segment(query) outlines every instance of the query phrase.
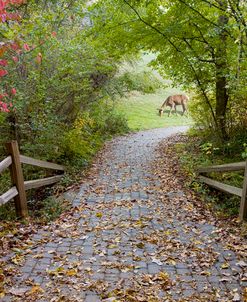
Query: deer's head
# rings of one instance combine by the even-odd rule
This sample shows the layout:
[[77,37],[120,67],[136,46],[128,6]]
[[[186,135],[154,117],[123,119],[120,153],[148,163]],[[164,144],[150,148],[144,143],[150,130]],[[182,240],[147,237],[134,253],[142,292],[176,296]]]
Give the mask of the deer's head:
[[160,108],[158,110],[157,108],[159,116],[161,117],[163,114],[163,110],[164,109]]

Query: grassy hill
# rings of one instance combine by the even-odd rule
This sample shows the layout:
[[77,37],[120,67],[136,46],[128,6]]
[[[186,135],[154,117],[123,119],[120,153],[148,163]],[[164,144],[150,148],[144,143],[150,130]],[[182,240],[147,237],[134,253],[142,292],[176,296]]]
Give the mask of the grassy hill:
[[[170,95],[184,92],[178,88],[162,88],[158,90],[153,94],[141,94],[137,92],[132,93],[126,98],[120,100],[117,104],[117,109],[121,112],[127,117],[129,126],[133,130],[146,129],[166,127],[171,126],[188,125],[192,124],[192,120],[187,116],[181,116],[182,108],[178,107],[178,115],[172,114],[168,118],[168,113],[171,108],[167,106],[163,116],[159,117],[157,109],[161,106],[165,99]],[[128,70],[137,73],[145,70],[149,71],[151,70],[147,65],[153,57],[152,55],[145,55],[140,62],[134,66],[126,65],[123,68],[123,70]],[[151,71],[167,85],[170,82],[163,79],[159,76],[157,72]]]

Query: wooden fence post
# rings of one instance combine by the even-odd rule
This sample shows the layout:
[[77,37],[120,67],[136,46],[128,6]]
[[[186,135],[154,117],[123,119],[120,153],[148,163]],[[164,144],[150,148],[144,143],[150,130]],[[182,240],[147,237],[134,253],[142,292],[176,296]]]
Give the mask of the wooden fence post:
[[242,194],[240,208],[240,214],[239,212],[240,220],[243,221],[245,219],[247,219],[247,159],[246,162],[244,175],[244,178]]
[[18,193],[18,195],[14,198],[17,216],[23,218],[28,216],[28,212],[26,196],[23,174],[21,165],[20,158],[19,150],[17,141],[12,141],[6,144],[6,146],[8,151],[12,158],[12,165],[10,166],[10,170],[13,186],[16,186]]

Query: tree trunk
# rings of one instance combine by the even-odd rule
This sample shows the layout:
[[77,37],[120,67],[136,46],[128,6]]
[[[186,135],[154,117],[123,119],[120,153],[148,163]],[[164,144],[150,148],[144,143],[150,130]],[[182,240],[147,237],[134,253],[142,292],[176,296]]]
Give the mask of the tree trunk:
[[[227,59],[227,34],[225,28],[228,22],[228,18],[225,14],[221,14],[218,19],[219,29],[219,39],[217,44],[216,55],[216,65],[215,63],[216,71],[216,113],[217,129],[220,135],[221,139],[225,140],[228,138],[226,126],[226,110],[229,97],[227,87],[227,79],[226,77],[228,68]],[[224,1],[219,1],[220,6],[225,10],[227,9],[226,1],[222,0]]]

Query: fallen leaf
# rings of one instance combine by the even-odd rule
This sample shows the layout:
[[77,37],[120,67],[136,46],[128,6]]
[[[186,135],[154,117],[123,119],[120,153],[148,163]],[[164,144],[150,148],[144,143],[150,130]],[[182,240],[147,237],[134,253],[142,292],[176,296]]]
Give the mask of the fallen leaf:
[[146,245],[142,242],[141,242],[136,245],[138,248],[143,249],[145,246]]
[[28,290],[28,288],[12,288],[9,290],[9,294],[10,293],[15,296],[23,296]]
[[40,294],[44,292],[44,290],[38,285],[36,285],[31,288],[31,289],[28,293],[28,295]]
[[164,264],[158,259],[153,258],[152,261],[152,263],[155,263],[161,266],[162,265]]
[[225,263],[221,265],[222,270],[223,269],[226,269],[230,267],[231,266],[227,263]]
[[203,271],[202,270],[201,275],[210,276],[211,274],[211,272],[207,271]]
[[235,293],[232,301],[238,302],[236,301],[241,301],[241,298],[239,294],[237,293]]
[[247,263],[243,261],[239,261],[239,262],[235,264],[241,267],[247,267]]
[[66,273],[67,276],[75,276],[76,275],[78,271],[75,269],[70,269],[72,270],[68,270]]

